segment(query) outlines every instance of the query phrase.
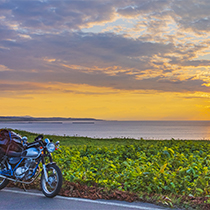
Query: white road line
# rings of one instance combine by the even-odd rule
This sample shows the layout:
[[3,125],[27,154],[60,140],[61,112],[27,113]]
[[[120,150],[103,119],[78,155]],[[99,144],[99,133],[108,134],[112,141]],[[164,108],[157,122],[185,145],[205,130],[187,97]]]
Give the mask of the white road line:
[[[68,197],[61,196],[57,196],[53,199],[60,199],[76,201],[82,202],[93,203],[97,204],[108,205],[122,207],[138,209],[143,210],[161,210],[160,208],[156,208],[152,207],[153,208],[148,207],[144,207],[132,205],[133,204],[127,205],[129,204],[124,204],[109,202],[104,201],[92,200],[80,198]],[[2,191],[14,193],[30,195],[42,197],[44,197],[44,195],[40,193],[27,192],[23,191],[13,190],[7,189],[3,189]]]

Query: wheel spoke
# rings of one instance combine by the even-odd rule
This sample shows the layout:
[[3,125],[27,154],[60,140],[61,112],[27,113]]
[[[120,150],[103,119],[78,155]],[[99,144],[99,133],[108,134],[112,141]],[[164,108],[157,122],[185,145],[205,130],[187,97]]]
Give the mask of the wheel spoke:
[[58,179],[57,178],[58,176],[57,171],[52,168],[48,168],[47,171],[48,177],[48,181],[44,180],[46,179],[41,180],[45,183],[43,183],[44,185],[44,190],[48,193],[52,193],[56,190],[58,182],[57,181]]
[[42,172],[41,182],[41,186],[42,190],[45,195],[46,196],[51,198],[57,195],[59,192],[61,188],[62,184],[62,174],[58,166],[54,164],[50,165],[49,165],[46,167],[47,171],[46,170],[48,179],[46,182],[44,172]]

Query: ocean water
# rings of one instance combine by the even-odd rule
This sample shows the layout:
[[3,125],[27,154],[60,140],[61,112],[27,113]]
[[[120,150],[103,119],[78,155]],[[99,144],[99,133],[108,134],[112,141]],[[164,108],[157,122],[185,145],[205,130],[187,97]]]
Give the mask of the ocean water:
[[84,122],[78,121],[64,121],[62,122],[10,122],[4,123],[0,122],[0,128],[8,128],[24,130],[37,133],[48,134],[72,136],[81,136],[97,138],[111,138],[118,137],[122,138],[149,139],[158,139],[162,140],[175,138],[173,139],[202,140],[210,140],[210,121],[88,121]]

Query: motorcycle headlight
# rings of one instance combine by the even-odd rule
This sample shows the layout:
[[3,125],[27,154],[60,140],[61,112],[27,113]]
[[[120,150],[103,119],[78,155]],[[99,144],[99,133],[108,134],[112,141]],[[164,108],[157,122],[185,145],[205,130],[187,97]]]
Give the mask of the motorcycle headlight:
[[48,143],[46,147],[49,153],[50,152],[51,153],[55,151],[55,147],[54,143]]

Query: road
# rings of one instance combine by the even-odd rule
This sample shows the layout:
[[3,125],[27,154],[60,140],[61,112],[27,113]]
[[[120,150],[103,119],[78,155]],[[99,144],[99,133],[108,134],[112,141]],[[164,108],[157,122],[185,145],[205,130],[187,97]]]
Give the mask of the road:
[[0,210],[58,210],[97,210],[172,210],[169,208],[160,207],[156,205],[139,202],[135,202],[131,203],[119,201],[93,200],[77,198],[72,198],[60,196],[56,196],[54,199],[47,198],[39,191],[30,190],[26,192],[20,189],[14,188],[6,188],[0,191]]

